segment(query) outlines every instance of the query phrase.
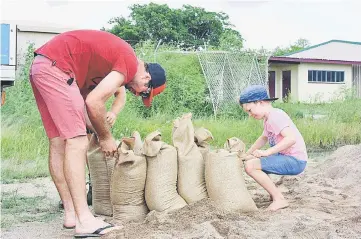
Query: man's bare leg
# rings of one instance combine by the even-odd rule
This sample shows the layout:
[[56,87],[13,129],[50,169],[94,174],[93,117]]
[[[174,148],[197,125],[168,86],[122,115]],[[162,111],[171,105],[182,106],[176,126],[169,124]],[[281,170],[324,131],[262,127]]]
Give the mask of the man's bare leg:
[[75,226],[75,213],[73,204],[69,189],[66,182],[63,167],[64,169],[65,146],[65,141],[58,137],[49,139],[49,170],[52,178],[57,189],[64,206],[64,220],[63,225],[66,227],[71,227]]
[[246,161],[246,166],[245,168],[248,175],[249,175],[256,180],[255,181],[259,183],[271,196],[273,201],[267,209],[273,211],[284,208],[288,206],[288,202],[285,199],[281,192],[275,185],[269,176],[261,170],[261,164],[260,159],[256,158],[257,159],[253,159]]
[[[107,223],[101,220],[94,217],[90,211],[87,204],[85,182],[85,172],[86,154],[87,150],[88,142],[87,136],[80,136],[70,139],[66,139],[65,156],[65,178],[67,182],[72,197],[77,218],[76,223],[76,233],[91,233],[100,228],[108,225]],[[117,228],[110,228],[103,231],[102,234],[110,231]]]

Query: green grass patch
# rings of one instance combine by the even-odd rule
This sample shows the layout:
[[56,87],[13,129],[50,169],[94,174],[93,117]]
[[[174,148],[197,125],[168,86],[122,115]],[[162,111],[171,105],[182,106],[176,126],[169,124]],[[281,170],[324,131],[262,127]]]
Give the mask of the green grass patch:
[[14,224],[20,224],[26,222],[38,221],[39,222],[46,222],[51,220],[56,217],[59,213],[58,209],[47,200],[46,196],[25,197],[18,195],[16,190],[12,192],[2,193],[1,203],[2,217],[1,224],[1,228],[7,228]]
[[[3,128],[1,140],[2,146],[1,150],[2,158],[2,182],[10,182],[14,179],[19,179],[41,177],[48,175],[48,141],[40,121],[36,127],[32,124],[24,122],[19,125],[15,126],[14,125]],[[326,117],[322,119],[315,120],[311,118],[295,118],[294,121],[304,137],[309,152],[327,150],[331,150],[346,144],[356,144],[361,143],[361,123],[358,121],[344,122],[341,120]],[[218,148],[222,147],[226,140],[231,137],[237,137],[243,140],[248,147],[257,139],[262,132],[262,122],[247,118],[242,120],[223,117],[215,119],[214,117],[202,117],[193,119],[194,127],[204,127],[210,130],[214,137],[214,141],[210,142],[214,148]],[[120,139],[124,136],[128,136],[135,130],[140,132],[142,138],[154,131],[158,130],[162,133],[162,137],[165,142],[172,144],[171,135],[173,124],[173,120],[182,115],[155,115],[148,118],[139,117],[127,107],[120,115],[112,131],[115,138]],[[20,134],[17,129],[23,129]]]

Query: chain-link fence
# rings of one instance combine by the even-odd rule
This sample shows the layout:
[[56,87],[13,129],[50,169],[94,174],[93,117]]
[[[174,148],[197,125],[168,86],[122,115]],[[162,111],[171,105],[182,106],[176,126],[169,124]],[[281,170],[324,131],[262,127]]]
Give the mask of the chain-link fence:
[[[238,102],[240,92],[246,87],[251,84],[256,84],[267,85],[268,81],[268,61],[269,55],[246,51],[242,52],[219,51],[207,50],[206,46],[195,49],[194,46],[180,43],[168,44],[162,44],[160,40],[157,44],[149,42],[144,42],[136,48],[138,56],[144,60],[154,62],[158,62],[162,54],[166,53],[177,54],[196,54],[198,58],[209,92],[214,114],[216,115],[225,108],[227,104],[234,104]],[[172,59],[178,59],[176,57]]]

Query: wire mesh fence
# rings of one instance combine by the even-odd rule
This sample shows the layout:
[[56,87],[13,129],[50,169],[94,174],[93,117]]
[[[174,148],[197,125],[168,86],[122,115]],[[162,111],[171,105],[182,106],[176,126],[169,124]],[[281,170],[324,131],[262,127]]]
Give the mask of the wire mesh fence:
[[249,85],[254,84],[266,85],[268,81],[268,56],[260,57],[257,53],[243,52],[208,51],[201,51],[197,53],[209,90],[213,106],[213,110],[215,115],[226,105],[230,103],[236,103],[242,90]]
[[168,44],[162,44],[160,40],[157,44],[144,42],[136,48],[137,53],[141,59],[157,62],[163,53],[180,54],[195,54],[198,58],[209,92],[214,114],[216,115],[228,104],[232,104],[237,103],[240,93],[244,88],[251,84],[267,85],[268,81],[268,61],[269,55],[246,51],[242,52],[219,51],[207,50],[207,46],[196,48],[190,45],[180,43]]

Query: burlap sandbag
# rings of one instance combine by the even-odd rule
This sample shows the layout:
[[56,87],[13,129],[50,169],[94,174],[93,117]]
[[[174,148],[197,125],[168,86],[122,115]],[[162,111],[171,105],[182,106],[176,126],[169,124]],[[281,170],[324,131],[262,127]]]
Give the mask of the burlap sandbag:
[[225,210],[232,211],[237,210],[243,212],[257,211],[257,208],[246,187],[243,174],[244,170],[242,162],[239,156],[245,150],[245,146],[243,142],[236,138],[229,138],[225,144],[223,149],[216,150],[208,153],[205,164],[205,173],[207,189],[209,197],[215,204],[216,206]]
[[142,221],[148,213],[148,209],[145,202],[144,193],[146,177],[146,168],[147,168],[145,156],[141,154],[142,143],[140,135],[138,132],[134,132],[132,138],[123,138],[121,143],[118,148],[119,157],[116,161],[113,172],[111,183],[111,199],[113,206],[113,219],[115,223],[119,223],[133,221]]
[[191,119],[192,115],[190,113],[183,115],[181,119],[176,119],[173,124],[173,132],[172,136],[173,144],[177,150],[178,156],[178,179],[177,184],[178,192],[181,197],[185,199],[188,204],[208,197],[206,189],[204,174],[204,169],[205,169],[203,156],[194,141],[194,130],[193,125]]
[[206,158],[208,153],[210,150],[210,146],[209,142],[214,139],[212,133],[208,130],[203,127],[196,129],[194,135],[194,140],[200,151],[204,159]]
[[145,196],[147,207],[151,210],[161,211],[178,209],[183,207],[187,204],[183,198],[178,194],[176,186],[177,184],[177,152],[175,148],[162,141],[160,132],[156,131],[148,135],[145,139],[143,147],[143,154],[145,154],[147,161],[147,173],[145,191]]
[[106,159],[106,158],[99,145],[97,135],[93,134],[90,140],[87,153],[90,175],[92,186],[92,204],[95,214],[108,216],[112,216],[112,206],[110,196],[110,181],[115,162],[115,159],[113,158]]

